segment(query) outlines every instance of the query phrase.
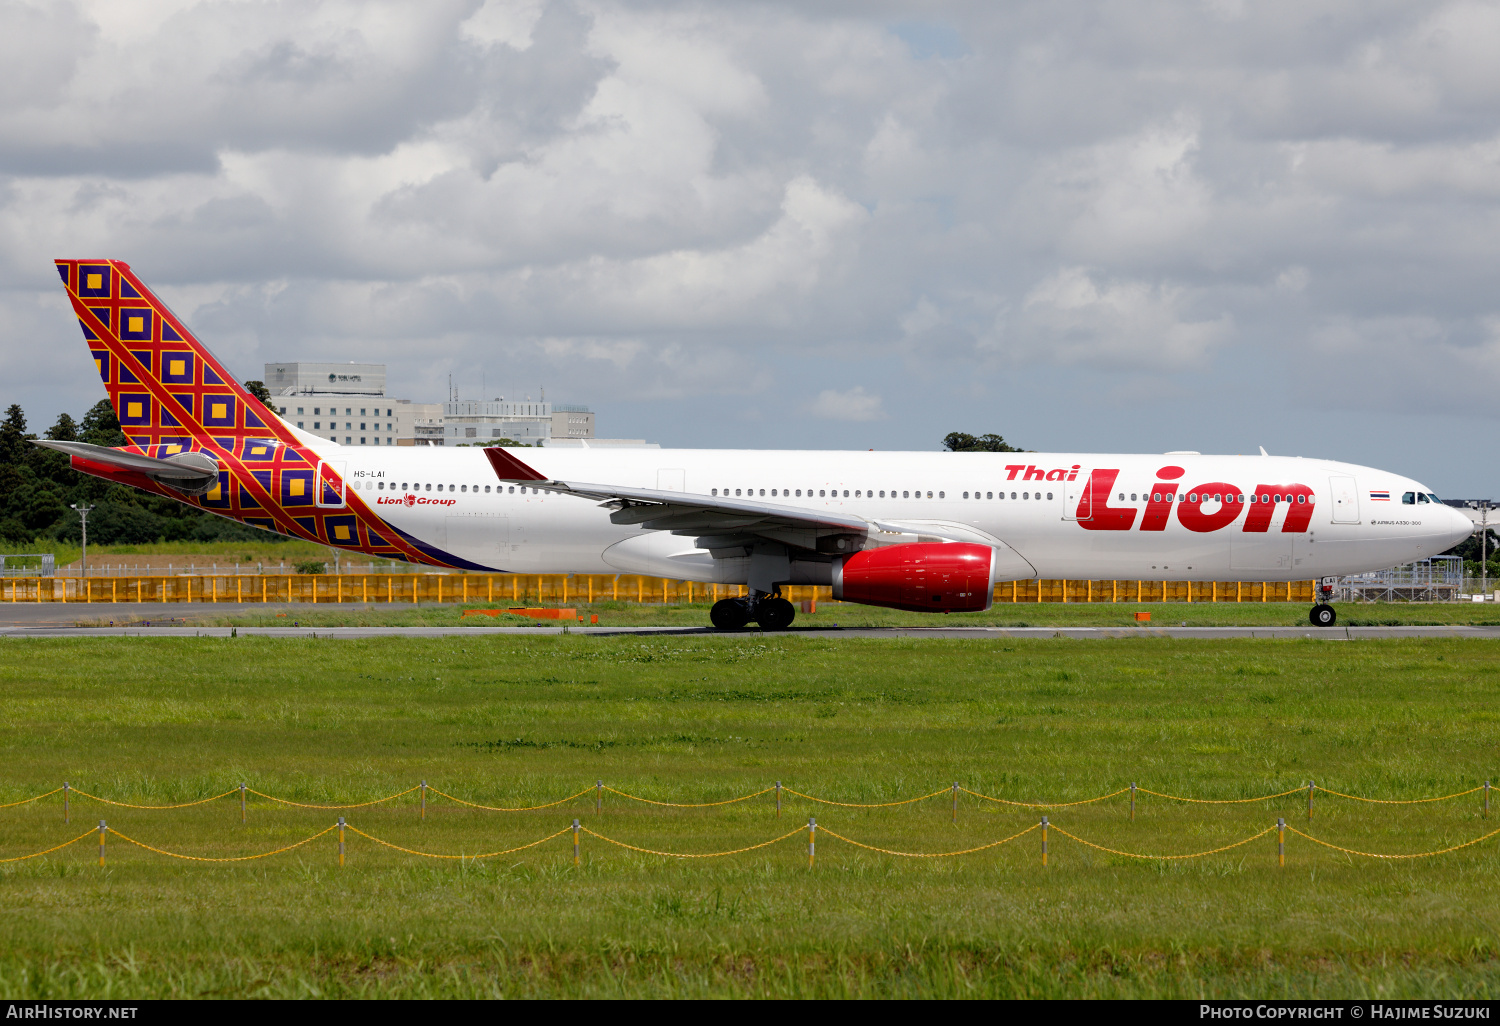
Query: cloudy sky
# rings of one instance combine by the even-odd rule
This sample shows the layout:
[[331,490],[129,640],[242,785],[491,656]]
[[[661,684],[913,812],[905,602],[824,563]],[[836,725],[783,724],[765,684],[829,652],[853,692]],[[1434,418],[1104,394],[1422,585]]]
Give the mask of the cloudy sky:
[[0,0],[0,402],[22,402],[36,427],[103,396],[49,263],[54,256],[125,258],[243,378],[275,359],[387,361],[395,395],[438,401],[451,375],[462,398],[537,395],[596,408],[601,434],[692,446],[935,448],[946,431],[998,432],[1029,449],[1270,452],[1343,458],[1416,474],[1443,494],[1500,495],[1500,471],[1489,457],[1500,405],[1500,3],[1343,0],[937,3],[616,3],[587,0],[427,0],[417,3]]

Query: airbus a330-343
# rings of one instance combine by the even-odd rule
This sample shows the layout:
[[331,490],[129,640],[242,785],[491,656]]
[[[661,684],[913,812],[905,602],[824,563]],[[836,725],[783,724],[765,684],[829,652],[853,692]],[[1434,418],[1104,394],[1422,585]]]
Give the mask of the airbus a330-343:
[[[745,587],[746,596],[718,601],[710,615],[718,627],[786,628],[795,612],[779,591],[787,584],[831,585],[836,599],[908,610],[946,612],[987,610],[998,583],[1036,578],[1291,581],[1379,569],[1440,553],[1470,535],[1473,524],[1418,482],[1388,471],[1317,459],[1248,456],[719,450],[540,449],[344,446],[288,424],[253,397],[122,261],[65,259],[55,263],[128,444],[119,448],[38,439],[70,456],[73,468],[274,532],[356,552],[443,568],[522,573],[630,573]],[[1334,609],[1321,602],[1310,613],[1314,625],[1333,625]]]

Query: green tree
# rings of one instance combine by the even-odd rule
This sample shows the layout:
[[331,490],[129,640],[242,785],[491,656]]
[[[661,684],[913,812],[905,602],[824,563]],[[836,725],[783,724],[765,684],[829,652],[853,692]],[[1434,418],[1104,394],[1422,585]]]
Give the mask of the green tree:
[[1018,452],[1023,451],[1006,443],[1001,435],[990,433],[977,436],[953,431],[944,437],[943,444],[945,450],[953,452]]
[[243,383],[246,390],[273,414],[278,412],[272,395],[266,385],[261,380],[248,380]]
[[113,407],[108,398],[99,401],[85,413],[79,425],[79,439],[86,442],[107,447],[121,447],[127,444]]
[[0,465],[15,466],[25,464],[28,460],[30,452],[34,447],[30,445],[28,440],[33,437],[26,433],[27,421],[23,410],[18,404],[12,404],[6,411],[4,419],[0,424]]

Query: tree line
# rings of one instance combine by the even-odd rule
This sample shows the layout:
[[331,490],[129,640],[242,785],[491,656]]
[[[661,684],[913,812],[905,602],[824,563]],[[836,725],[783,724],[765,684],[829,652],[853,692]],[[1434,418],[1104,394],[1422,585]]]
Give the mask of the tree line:
[[[146,544],[161,541],[257,541],[284,540],[281,536],[222,518],[173,500],[73,471],[68,455],[32,444],[26,416],[20,405],[11,404],[0,423],[0,541],[13,548],[36,542],[80,542],[80,517],[71,504],[85,504],[95,507],[89,514],[89,540],[102,544]],[[100,400],[77,421],[65,411],[41,436],[60,441],[80,441],[113,448],[128,444],[109,400]]]

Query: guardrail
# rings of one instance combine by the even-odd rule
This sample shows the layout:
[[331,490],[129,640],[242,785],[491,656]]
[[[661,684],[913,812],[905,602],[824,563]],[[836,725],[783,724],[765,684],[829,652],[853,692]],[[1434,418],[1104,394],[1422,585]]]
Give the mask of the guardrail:
[[[0,581],[0,602],[188,603],[472,603],[481,602],[557,604],[620,601],[642,604],[692,604],[745,595],[745,586],[708,584],[639,575],[559,575],[440,573],[392,574],[278,574],[246,575],[213,573],[69,578],[51,577],[13,578]],[[1034,580],[1002,583],[995,588],[996,603],[1313,602],[1315,582],[1223,582]],[[824,586],[783,586],[782,595],[792,601],[830,602],[832,589]]]

